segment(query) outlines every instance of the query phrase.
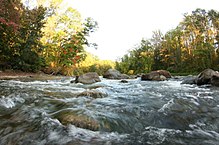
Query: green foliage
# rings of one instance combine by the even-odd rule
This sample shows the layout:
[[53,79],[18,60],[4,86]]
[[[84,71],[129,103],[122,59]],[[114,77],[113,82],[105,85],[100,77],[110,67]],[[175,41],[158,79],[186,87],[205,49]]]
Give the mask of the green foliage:
[[80,61],[84,60],[86,56],[84,48],[86,46],[88,46],[92,45],[88,42],[87,37],[92,32],[97,29],[97,22],[94,21],[90,18],[86,19],[83,23],[79,12],[78,11],[70,7],[63,11],[64,12],[56,11],[54,10],[55,14],[47,18],[47,20],[46,27],[42,30],[46,33],[45,34],[41,40],[45,46],[45,48],[42,54],[46,61],[46,64],[49,66],[53,73],[57,73],[61,72],[62,73],[67,70],[69,72],[63,74],[65,74],[71,75],[72,70]]
[[85,60],[79,63],[79,64],[76,68],[74,74],[77,75],[78,75],[89,72],[96,72],[100,75],[103,75],[107,70],[115,67],[115,62],[108,60],[100,60],[95,56],[89,53],[86,53],[86,57],[87,56]]
[[18,45],[15,46],[15,54],[13,58],[11,59],[15,60],[13,66],[24,71],[36,71],[40,69],[43,65],[43,60],[38,54],[43,50],[43,46],[40,40],[43,34],[41,30],[43,28],[44,24],[43,20],[44,20],[45,13],[45,9],[43,7],[39,7],[31,10],[24,8],[21,16],[20,23],[19,34],[18,32],[16,36],[17,40],[16,41]]
[[86,56],[84,48],[86,46],[96,46],[96,44],[92,44],[88,42],[87,37],[90,33],[95,31],[97,27],[97,22],[90,18],[87,18],[83,23],[79,11],[70,7],[62,9],[60,6],[63,0],[51,0],[47,1],[43,0],[38,0],[36,4],[33,4],[32,1],[24,0],[25,6],[16,0],[12,1],[8,1],[0,0],[1,3],[0,8],[0,31],[1,29],[0,38],[0,69],[6,68],[23,70],[24,71],[35,71],[39,70],[43,67],[47,66],[51,67],[52,72],[58,73],[60,72],[67,75],[71,74],[73,68],[80,62],[84,60]]
[[219,12],[214,10],[206,11],[202,9],[197,9],[190,14],[185,14],[183,20],[176,28],[171,30],[164,34],[159,31],[155,31],[151,39],[142,39],[137,47],[130,51],[125,55],[116,63],[108,61],[101,61],[97,58],[87,53],[84,48],[87,46],[92,46],[96,47],[96,44],[89,43],[87,37],[97,29],[97,22],[90,18],[82,21],[79,11],[72,8],[60,9],[61,0],[50,0],[47,8],[41,6],[45,6],[47,2],[44,0],[38,0],[38,5],[30,9],[22,5],[19,0],[9,1],[0,0],[0,69],[19,69],[25,71],[36,71],[46,66],[54,73],[61,73],[67,75],[79,74],[91,71],[95,71],[101,75],[107,70],[114,67],[123,73],[132,74],[136,74],[148,72],[152,70],[165,69],[175,73],[185,73],[198,72],[206,68],[212,68],[219,69]]
[[152,66],[153,62],[153,49],[150,41],[142,39],[140,45],[135,49],[130,51],[129,54],[125,55],[121,60],[122,61],[118,63],[117,61],[116,65],[116,69],[122,72],[122,73],[131,74],[137,74],[143,72],[147,72],[151,71]]
[[[127,73],[131,70],[133,70],[135,74],[148,72],[152,67],[152,70],[165,69],[175,73],[186,73],[199,72],[206,68],[218,68],[219,64],[219,12],[212,10],[208,11],[208,12],[202,9],[197,9],[190,14],[185,14],[184,19],[175,29],[169,31],[164,35],[159,31],[154,32],[152,39],[144,41],[147,43],[142,43],[135,49],[131,51],[122,58],[120,62],[117,62],[116,68],[123,72],[123,73]],[[141,55],[145,53],[145,58]]]
[[[19,9],[18,13],[19,17],[19,23],[17,28],[16,31],[12,31],[12,27],[5,27],[5,31],[0,34],[1,46],[3,46],[1,53],[1,61],[10,66],[11,69],[17,69],[25,71],[36,71],[40,69],[43,64],[43,59],[37,54],[44,48],[41,44],[40,39],[42,36],[42,32],[41,30],[44,24],[43,22],[45,14],[45,9],[41,7],[40,7],[30,10],[23,6],[19,3],[18,2],[16,8],[17,10],[19,5]],[[7,17],[7,15],[4,16]]]

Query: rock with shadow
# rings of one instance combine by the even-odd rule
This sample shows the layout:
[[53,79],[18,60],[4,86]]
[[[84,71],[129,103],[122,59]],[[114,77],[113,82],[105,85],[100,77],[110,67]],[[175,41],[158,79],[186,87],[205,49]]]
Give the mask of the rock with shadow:
[[100,82],[101,81],[98,74],[95,72],[88,72],[90,73],[85,73],[85,74],[78,76],[76,76],[75,80],[71,81],[71,83],[77,83],[88,84],[92,84],[98,82]]
[[165,70],[156,70],[158,71],[153,71],[149,73],[145,74],[142,75],[141,78],[142,81],[163,81],[168,79],[166,78],[171,78],[171,76],[170,72],[169,72]]
[[218,88],[219,84],[219,74],[218,72],[213,70],[214,69],[206,69],[204,70],[197,76],[186,77],[182,82],[181,84],[195,84],[199,86],[204,85],[208,85],[217,86]]
[[218,72],[215,71],[211,69],[206,69],[200,73],[197,77],[197,85],[200,85],[198,86],[202,85],[211,84],[211,78],[214,76],[218,75]]
[[98,122],[94,119],[80,112],[75,111],[68,109],[64,109],[66,110],[62,110],[57,112],[53,114],[52,113],[52,118],[58,119],[63,125],[67,126],[69,124],[75,125],[77,127],[87,129],[94,131],[95,131],[99,130],[100,126]]
[[121,74],[118,70],[114,69],[110,69],[104,73],[103,78],[112,79],[118,79],[116,80],[123,79],[130,79],[130,76],[129,76],[125,74]]

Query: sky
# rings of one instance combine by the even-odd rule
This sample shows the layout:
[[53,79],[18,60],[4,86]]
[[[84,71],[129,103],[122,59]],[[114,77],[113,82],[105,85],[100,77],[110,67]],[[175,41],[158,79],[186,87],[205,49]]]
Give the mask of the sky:
[[68,5],[78,10],[81,14],[83,18],[91,17],[98,22],[99,27],[97,31],[91,34],[88,41],[93,42],[98,44],[98,49],[90,48],[86,48],[87,51],[97,56],[101,59],[118,60],[131,49],[135,48],[136,45],[139,44],[142,38],[149,39],[152,37],[153,31],[160,30],[164,33],[170,30],[175,28],[183,19],[183,14],[190,13],[197,8],[201,8],[207,10],[213,9],[219,11],[219,0],[65,0]]

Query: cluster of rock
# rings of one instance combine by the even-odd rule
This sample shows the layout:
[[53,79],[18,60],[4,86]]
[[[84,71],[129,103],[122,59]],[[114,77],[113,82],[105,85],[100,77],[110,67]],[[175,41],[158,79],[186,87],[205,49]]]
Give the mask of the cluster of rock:
[[[211,69],[205,69],[205,70],[201,72],[198,76],[194,76],[186,77],[182,82],[182,84],[196,84],[200,86],[201,85],[210,84],[213,86],[219,86],[219,72],[215,71]],[[172,77],[172,76],[169,71],[163,70],[158,70],[156,71],[151,71],[150,73],[144,74],[141,75],[141,80],[144,81],[163,81],[168,79]],[[100,82],[101,80],[99,76],[96,72],[90,72],[79,76],[78,75],[74,81],[70,81],[73,83],[93,84],[93,83]],[[124,79],[129,79],[134,78],[125,74],[121,74],[118,70],[112,69],[108,69],[103,76],[103,78],[121,80],[121,83],[125,83],[129,82]]]
[[[141,75],[141,80],[146,81],[144,80],[151,81],[163,81],[167,79],[167,78],[171,78],[171,73],[165,70],[156,70],[158,71],[153,71],[149,73]],[[75,83],[92,84],[101,81],[99,75],[95,72],[91,72],[78,76],[76,76],[75,80],[71,81],[71,83]],[[120,73],[118,70],[114,69],[110,69],[104,73],[103,78],[109,79],[120,80],[121,80],[121,83],[125,83],[129,82],[124,79],[131,79],[135,77],[124,74]]]
[[219,87],[219,72],[215,71],[211,69],[205,69],[205,70],[201,72],[198,76],[194,76],[188,77],[182,81],[182,84],[195,84],[199,86],[204,85],[210,84],[210,85]]
[[[95,72],[91,72],[78,76],[76,76],[75,80],[71,81],[71,83],[76,83],[91,84],[98,82],[100,82],[101,81],[99,75]],[[119,80],[124,79],[130,79],[131,77],[125,74],[121,74],[118,70],[113,69],[109,69],[108,72],[107,70],[103,76],[103,78],[111,79],[115,79]]]
[[[53,114],[52,116],[60,121],[63,125],[74,124],[75,126],[96,131],[100,129],[100,125],[98,121],[94,118],[89,117],[86,115],[79,115],[78,112],[74,112],[73,110],[63,110],[61,111]],[[198,76],[185,78],[182,82],[182,84],[194,84],[201,85],[210,84],[213,86],[219,86],[219,74],[218,72],[211,69],[207,69],[203,71],[198,75]],[[141,75],[141,80],[144,81],[162,81],[167,80],[167,79],[172,77],[170,73],[171,72],[169,72],[165,70],[156,70],[158,71],[153,71],[149,73]],[[101,80],[99,76],[96,72],[90,72],[76,77],[75,81],[71,81],[75,83],[92,84],[98,82],[102,81]],[[127,75],[123,74],[122,74],[117,70],[113,69],[109,69],[103,76],[104,78],[122,80],[119,82],[123,83],[127,83],[128,81],[124,79],[128,79],[133,78]],[[99,98],[105,97],[108,95],[105,93],[91,88],[83,92],[76,94],[76,97],[80,97],[85,96],[90,97],[94,99]],[[96,87],[100,87],[98,86],[93,86]]]

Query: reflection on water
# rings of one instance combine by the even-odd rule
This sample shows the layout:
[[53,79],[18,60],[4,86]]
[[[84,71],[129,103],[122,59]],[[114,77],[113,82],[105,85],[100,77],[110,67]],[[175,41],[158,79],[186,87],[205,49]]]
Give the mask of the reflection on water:
[[55,80],[37,80],[33,81],[21,80],[4,80],[0,81],[0,145],[12,145],[17,144],[22,145],[26,144],[41,145],[61,144],[65,145],[80,144],[152,144],[172,144],[193,145],[218,144],[219,138],[219,91],[217,88],[201,87],[180,84],[181,82],[176,80],[172,80],[161,82],[142,82],[138,79],[130,80],[126,83],[122,83],[118,80],[110,80],[102,79],[102,81],[92,85],[74,84],[70,83],[71,78],[62,78]]

